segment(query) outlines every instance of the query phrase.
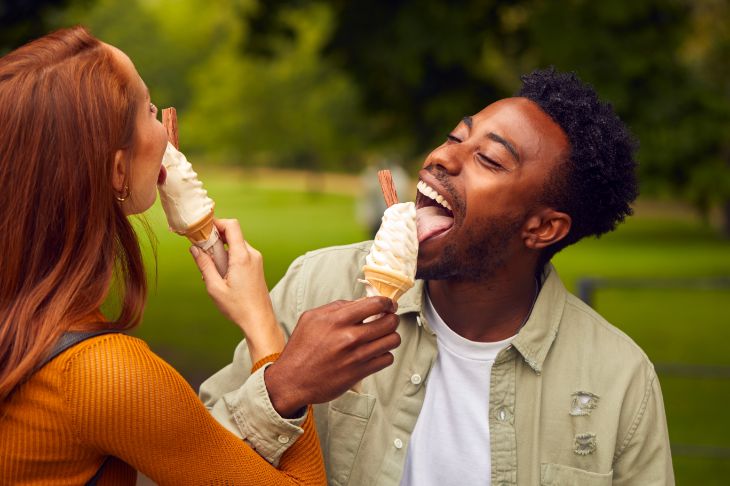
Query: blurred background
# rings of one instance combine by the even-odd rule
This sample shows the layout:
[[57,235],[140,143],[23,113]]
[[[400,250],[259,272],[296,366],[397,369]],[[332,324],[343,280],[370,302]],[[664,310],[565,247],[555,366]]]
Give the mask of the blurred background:
[[[412,179],[426,154],[441,142],[462,117],[518,90],[520,74],[551,65],[576,72],[614,106],[642,143],[639,158],[642,195],[635,205],[636,215],[612,234],[567,248],[554,259],[565,284],[640,344],[656,365],[663,388],[678,484],[726,484],[730,473],[730,345],[730,43],[730,3],[726,0],[616,0],[609,2],[538,0],[265,1],[261,0],[2,0],[0,7],[0,55],[55,28],[83,23],[99,38],[124,50],[132,59],[159,107],[174,106],[178,109],[181,148],[193,162],[216,204],[218,216],[240,218],[247,239],[264,253],[268,283],[273,286],[296,256],[315,248],[367,239],[378,223],[380,196],[373,180],[376,167],[403,168],[401,200],[416,196]],[[156,236],[144,237],[153,284],[144,323],[136,332],[195,386],[229,361],[241,334],[214,311],[187,248],[187,240],[169,232],[158,204],[143,217]]]

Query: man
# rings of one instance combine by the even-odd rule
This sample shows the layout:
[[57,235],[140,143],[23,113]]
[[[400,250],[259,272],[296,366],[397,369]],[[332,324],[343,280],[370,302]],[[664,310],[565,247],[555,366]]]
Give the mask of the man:
[[[360,393],[351,390],[314,409],[331,485],[560,484],[674,484],[662,395],[654,369],[644,353],[626,336],[565,290],[550,260],[557,251],[583,238],[608,232],[626,217],[637,194],[633,140],[610,106],[599,101],[593,89],[572,75],[546,70],[526,75],[518,97],[497,101],[475,115],[465,117],[423,163],[417,200],[419,233],[418,282],[399,302],[401,346],[393,352],[395,364],[365,379]],[[366,243],[314,251],[296,260],[271,294],[279,319],[296,344],[265,372],[259,394],[242,397],[236,390],[245,379],[249,365],[243,345],[238,347],[233,363],[203,384],[200,395],[221,421],[236,429],[266,457],[275,461],[283,449],[271,432],[295,426],[281,418],[302,405],[299,390],[313,388],[296,370],[307,348],[294,326],[303,311],[338,299],[353,300],[365,295],[357,280],[370,245]],[[438,193],[447,204],[435,202]],[[311,346],[320,346],[312,334]]]

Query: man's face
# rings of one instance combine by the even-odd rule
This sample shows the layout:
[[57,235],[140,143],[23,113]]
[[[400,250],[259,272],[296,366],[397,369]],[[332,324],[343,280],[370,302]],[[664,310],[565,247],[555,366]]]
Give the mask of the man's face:
[[[419,234],[418,277],[429,280],[448,279],[482,280],[490,277],[495,271],[524,250],[521,234],[526,219],[539,205],[544,183],[568,153],[568,142],[563,130],[533,102],[525,98],[509,98],[493,103],[472,117],[465,117],[448,136],[446,141],[429,154],[419,174],[419,191],[417,199]],[[433,199],[437,194],[442,196],[448,209]]]

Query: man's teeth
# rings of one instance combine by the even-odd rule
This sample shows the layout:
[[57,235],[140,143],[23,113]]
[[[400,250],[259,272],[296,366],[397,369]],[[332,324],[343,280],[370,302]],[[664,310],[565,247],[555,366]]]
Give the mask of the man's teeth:
[[417,188],[419,192],[432,199],[450,211],[453,211],[449,203],[439,194],[432,188],[422,181],[418,181]]

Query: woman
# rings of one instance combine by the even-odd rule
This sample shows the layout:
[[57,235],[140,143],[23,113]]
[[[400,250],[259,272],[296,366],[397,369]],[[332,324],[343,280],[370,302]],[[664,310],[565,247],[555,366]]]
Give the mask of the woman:
[[[0,476],[3,484],[84,484],[97,477],[101,484],[134,484],[138,469],[160,484],[324,484],[325,478],[317,435],[309,412],[301,439],[284,455],[278,471],[213,419],[185,381],[140,340],[117,332],[96,336],[74,345],[44,365],[45,358],[67,331],[126,330],[140,323],[147,291],[140,247],[127,216],[147,210],[155,201],[157,181],[165,176],[161,163],[167,140],[148,91],[129,59],[119,50],[97,40],[81,27],[53,33],[20,48],[0,60],[0,263]],[[255,368],[274,358],[284,345],[266,290],[260,255],[244,242],[236,221],[218,221],[218,227],[229,246],[230,264],[227,279],[207,280],[208,289],[220,309],[247,333]],[[109,322],[100,311],[116,271],[121,312],[117,319]],[[198,253],[195,260],[202,266],[211,263]]]

